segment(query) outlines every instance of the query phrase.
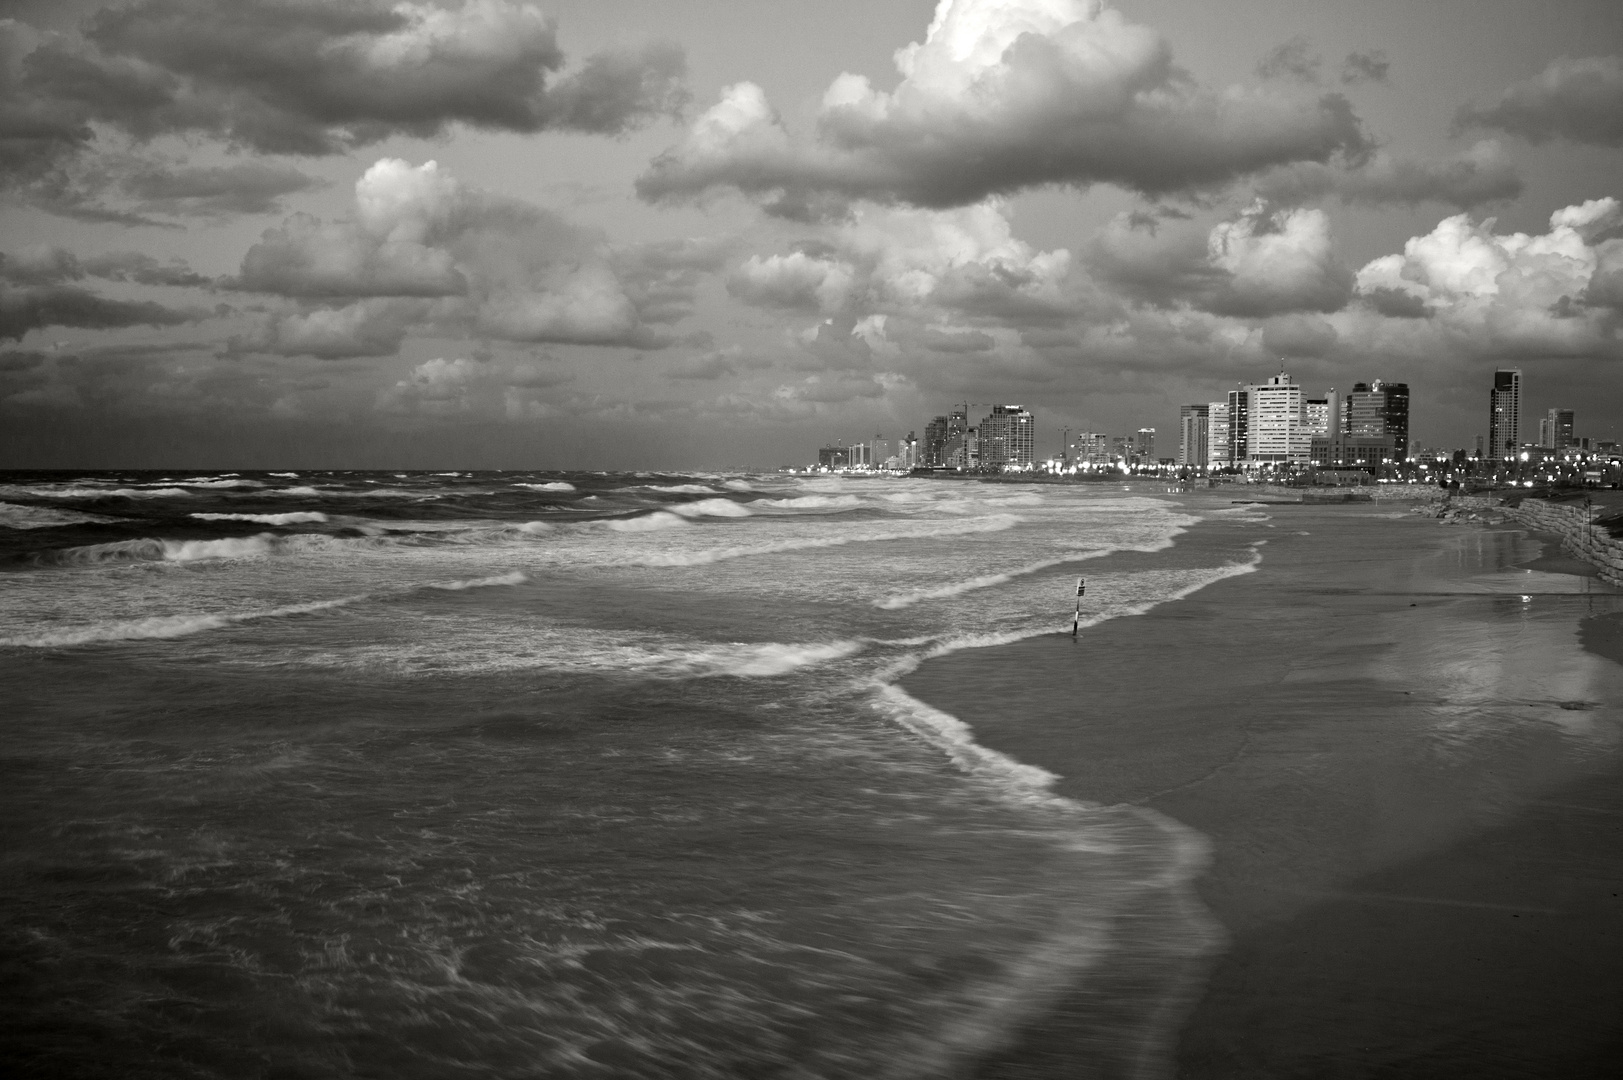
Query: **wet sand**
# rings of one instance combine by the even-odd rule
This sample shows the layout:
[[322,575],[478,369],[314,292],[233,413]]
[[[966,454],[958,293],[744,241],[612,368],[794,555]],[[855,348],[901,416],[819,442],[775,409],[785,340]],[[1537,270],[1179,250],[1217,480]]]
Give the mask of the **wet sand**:
[[[908,692],[971,723],[982,743],[1060,775],[1059,792],[1088,802],[1147,806],[1198,830],[1212,842],[1212,861],[1194,889],[1227,933],[1227,944],[1195,964],[1162,939],[1165,918],[1118,919],[1112,957],[980,1074],[987,1077],[1513,1077],[1623,1076],[1623,597],[1523,531],[1450,526],[1383,507],[1259,506],[1269,519],[1249,535],[1268,538],[1258,572],[1222,581],[1184,600],[1066,637],[1031,640],[930,662],[903,683]],[[1233,526],[1199,527],[1179,541],[1188,558],[1222,559],[1236,544]]]

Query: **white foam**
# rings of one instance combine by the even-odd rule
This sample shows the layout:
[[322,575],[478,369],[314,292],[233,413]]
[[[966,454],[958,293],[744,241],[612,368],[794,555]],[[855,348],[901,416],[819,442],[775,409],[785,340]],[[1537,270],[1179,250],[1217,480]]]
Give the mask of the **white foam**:
[[1018,518],[1006,515],[998,515],[981,521],[966,524],[869,535],[852,534],[810,538],[755,545],[718,548],[687,552],[660,552],[637,557],[631,564],[647,566],[672,566],[705,565],[737,558],[862,543],[936,538],[1007,530],[1019,522]]
[[513,571],[502,575],[440,583],[430,583],[423,587],[446,591],[461,591],[482,588],[520,585],[529,581],[528,575],[520,571]]
[[791,497],[780,499],[768,499],[756,500],[754,505],[786,509],[804,509],[841,508],[857,506],[862,502],[857,495],[812,495]]
[[259,488],[265,487],[264,482],[247,479],[227,479],[193,478],[178,482],[192,488],[223,489]]
[[894,685],[884,685],[878,688],[873,702],[874,708],[889,720],[940,748],[966,773],[996,781],[1007,796],[1019,801],[1048,803],[1063,800],[1049,790],[1059,777],[1045,769],[1024,763],[983,746],[975,741],[970,726],[954,716],[925,704]]
[[689,518],[705,516],[734,518],[753,516],[753,511],[738,502],[723,498],[715,498],[665,507],[667,511]]
[[246,613],[158,616],[141,619],[91,624],[79,627],[0,639],[0,646],[31,648],[47,648],[130,640],[169,639],[257,620],[307,614],[341,607],[363,598],[351,597]]
[[180,541],[146,538],[70,548],[56,554],[55,560],[66,564],[89,565],[114,562],[148,561],[189,562],[213,559],[248,558],[268,556],[275,551],[278,538],[267,532],[250,537],[213,540],[196,540]]
[[196,497],[198,493],[177,487],[165,487],[156,489],[89,487],[74,485],[63,487],[49,485],[29,486],[3,485],[0,489],[0,495],[12,497],[36,498],[93,499],[118,497],[134,499],[180,497]]
[[664,511],[657,511],[650,514],[632,518],[607,520],[603,523],[611,530],[622,532],[647,532],[676,527],[684,527],[688,524],[685,519],[675,514]]
[[692,484],[680,484],[676,485],[637,485],[645,490],[659,491],[674,493],[713,494],[717,493],[717,489],[706,485]]
[[948,598],[972,591],[1004,584],[1014,579],[1067,563],[1089,559],[1105,553],[1106,549],[1080,552],[1041,561],[1007,571],[984,575],[931,588],[896,594],[874,601],[874,606],[887,610],[902,609],[923,601]]
[[730,479],[723,482],[722,486],[735,491],[746,492],[751,492],[755,490],[750,484],[744,481],[736,479]]
[[273,472],[268,474],[268,475],[280,478],[297,478],[301,475],[296,472]]
[[66,525],[113,522],[120,519],[75,511],[12,504],[0,502],[0,527],[20,530],[58,527]]
[[555,482],[533,483],[519,482],[513,486],[542,491],[572,492],[577,490],[576,486],[567,482],[559,481]]
[[284,496],[319,496],[323,493],[314,487],[301,485],[269,491],[265,494]]
[[191,513],[190,517],[202,520],[232,520],[274,525],[313,523],[323,523],[329,520],[327,514],[317,511],[304,511],[278,514],[221,513]]

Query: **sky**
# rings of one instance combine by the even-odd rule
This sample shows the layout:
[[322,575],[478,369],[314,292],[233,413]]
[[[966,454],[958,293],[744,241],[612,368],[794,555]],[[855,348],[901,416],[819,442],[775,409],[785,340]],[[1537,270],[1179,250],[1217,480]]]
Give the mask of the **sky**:
[[406,468],[723,469],[808,464],[824,443],[902,437],[957,404],[1021,403],[1037,413],[1039,452],[1056,453],[1065,428],[1118,434],[1154,426],[1172,454],[1179,409],[1286,369],[1313,396],[1378,378],[1410,384],[1414,445],[1469,448],[1485,429],[1493,369],[1522,369],[1524,433],[1552,406],[1574,409],[1578,436],[1623,438],[1623,5],[1613,0],[1118,0],[550,0],[0,0],[0,468]]

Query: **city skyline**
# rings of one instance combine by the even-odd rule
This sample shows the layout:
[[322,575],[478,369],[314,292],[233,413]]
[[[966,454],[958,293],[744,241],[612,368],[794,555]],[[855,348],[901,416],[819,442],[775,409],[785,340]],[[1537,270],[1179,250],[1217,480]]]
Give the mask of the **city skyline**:
[[832,431],[907,431],[951,401],[1018,401],[1041,414],[1040,447],[1062,426],[1092,432],[1177,431],[1183,404],[1214,401],[1283,363],[1307,386],[1341,386],[1347,371],[1412,387],[1416,436],[1428,446],[1470,446],[1485,432],[1482,386],[1498,368],[1524,371],[1523,423],[1571,407],[1588,436],[1623,437],[1623,9],[1609,0],[1490,0],[1470,6],[1241,0],[1219,7],[1180,0],[909,0],[882,4],[603,0],[338,0],[311,6],[258,0],[14,0],[0,26],[7,111],[0,128],[0,467],[767,467],[810,458]]

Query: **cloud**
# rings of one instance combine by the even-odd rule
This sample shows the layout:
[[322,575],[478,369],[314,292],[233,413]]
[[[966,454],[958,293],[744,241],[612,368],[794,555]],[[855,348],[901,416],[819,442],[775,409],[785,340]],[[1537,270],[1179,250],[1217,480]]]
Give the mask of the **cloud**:
[[126,301],[109,299],[75,286],[61,285],[45,285],[25,288],[0,288],[0,340],[19,340],[30,331],[50,326],[105,330],[139,326],[173,326],[195,321],[202,316],[198,313],[182,311],[151,301]]
[[1215,314],[1256,318],[1292,312],[1331,312],[1342,308],[1351,296],[1352,276],[1336,257],[1327,214],[1320,210],[1299,208],[1274,209],[1260,199],[1232,220],[1218,222],[1202,236],[1193,222],[1164,225],[1142,216],[1120,214],[1097,235],[1088,250],[1089,265],[1113,286],[1132,298],[1162,307],[1186,305]]
[[747,354],[738,346],[729,346],[675,364],[663,373],[670,379],[708,381],[742,374],[748,371],[765,369],[771,366],[770,361]]
[[[599,234],[575,226],[550,211],[467,187],[432,162],[416,167],[388,157],[375,163],[357,182],[354,217],[332,223],[299,213],[266,233],[245,255],[233,287],[308,301],[352,301],[374,298],[440,300],[433,305],[356,308],[344,316],[299,314],[289,327],[374,326],[373,312],[388,310],[388,334],[363,336],[355,347],[371,349],[399,336],[403,311],[435,322],[442,330],[507,340],[658,348],[675,339],[652,324],[679,321],[690,310],[692,290],[705,269],[718,265],[723,254],[702,240],[611,249]],[[272,333],[277,349],[308,338],[302,332]]]
[[902,79],[892,92],[875,90],[863,76],[843,74],[825,92],[812,138],[794,137],[782,123],[758,86],[745,82],[724,89],[720,101],[697,119],[683,142],[657,157],[637,183],[639,194],[651,201],[681,200],[729,188],[761,200],[770,212],[807,221],[839,214],[855,199],[938,208],[968,205],[991,195],[1051,184],[1113,183],[1148,194],[1182,192],[1218,186],[1271,165],[1365,154],[1369,144],[1349,103],[1339,94],[1295,96],[1260,90],[1213,91],[1199,86],[1174,65],[1165,40],[1096,0],[942,0],[924,41],[898,50],[895,60]]
[[284,196],[317,187],[323,182],[294,168],[257,161],[245,161],[219,166],[174,166],[149,161],[129,170],[117,182],[138,213],[214,217],[242,214],[264,214],[278,212]]
[[1463,214],[1442,220],[1430,233],[1409,239],[1402,253],[1377,258],[1357,272],[1357,290],[1385,314],[1409,315],[1417,308],[1434,331],[1485,356],[1578,356],[1623,358],[1623,325],[1619,318],[1616,276],[1623,268],[1623,204],[1606,197],[1555,211],[1545,234],[1495,233],[1492,218],[1477,225]]
[[1349,53],[1343,62],[1340,78],[1344,84],[1353,85],[1368,82],[1386,83],[1391,64],[1383,50],[1373,50],[1365,53],[1355,52]]
[[290,356],[305,355],[326,359],[395,355],[412,324],[424,317],[421,303],[388,299],[372,299],[339,308],[318,308],[306,311],[277,314],[268,318],[262,331],[257,337],[232,342],[234,351],[260,351]]
[[60,247],[44,246],[23,249],[12,253],[0,252],[0,279],[19,284],[56,284],[91,277],[148,285],[208,287],[212,280],[191,270],[183,260],[175,259],[166,264],[147,254],[130,251],[109,253],[82,258]]
[[1509,156],[1497,140],[1487,139],[1454,156],[1429,161],[1397,156],[1381,151],[1354,165],[1334,165],[1310,162],[1296,163],[1273,170],[1259,179],[1255,189],[1260,196],[1277,203],[1301,203],[1335,194],[1344,203],[1369,206],[1394,205],[1415,206],[1424,202],[1439,202],[1465,210],[1492,201],[1516,198],[1525,186]]
[[1256,70],[1258,77],[1265,79],[1290,79],[1306,83],[1318,83],[1322,59],[1312,51],[1310,43],[1304,36],[1296,36],[1272,49],[1258,64]]
[[727,289],[730,294],[744,302],[758,306],[834,312],[845,306],[856,283],[856,268],[841,260],[809,255],[800,250],[787,255],[751,256],[728,278]]
[[1477,126],[1496,128],[1539,144],[1556,137],[1599,146],[1623,147],[1623,59],[1615,55],[1574,59],[1564,57],[1551,62],[1537,77],[1510,86],[1495,102],[1487,105],[1469,104],[1459,111],[1455,123],[1458,128]]
[[[93,12],[75,34],[43,32],[16,21],[0,21],[0,176],[47,210],[117,221],[120,211],[97,208],[93,189],[74,176],[77,159],[115,135],[141,144],[162,135],[200,136],[264,154],[331,155],[394,136],[433,137],[455,125],[522,133],[562,130],[614,135],[680,111],[686,100],[684,54],[671,44],[597,54],[570,68],[551,20],[526,0],[231,0],[139,0]],[[288,168],[246,164],[101,178],[128,186],[130,196],[170,213],[266,212],[279,196],[305,186]],[[139,213],[121,212],[126,223],[141,223]]]
[[541,392],[570,382],[574,376],[549,369],[535,360],[500,362],[437,358],[416,366],[408,377],[379,393],[375,407],[381,412],[407,415],[450,417],[461,415],[504,416],[511,419],[540,417],[553,414]]

